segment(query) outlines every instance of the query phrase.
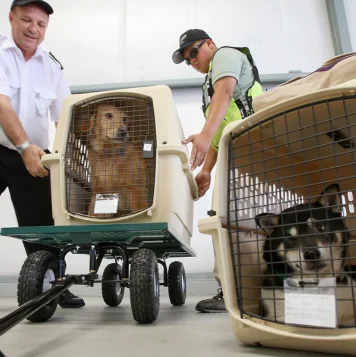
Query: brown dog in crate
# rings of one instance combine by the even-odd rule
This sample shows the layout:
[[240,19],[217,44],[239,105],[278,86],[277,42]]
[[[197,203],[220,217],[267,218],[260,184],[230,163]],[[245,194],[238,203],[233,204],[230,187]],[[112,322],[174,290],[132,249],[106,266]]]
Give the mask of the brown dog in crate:
[[[126,105],[122,102],[117,103],[113,100],[105,100],[95,105],[94,111],[88,120],[82,119],[77,122],[76,131],[80,131],[81,139],[87,144],[92,194],[88,212],[89,217],[108,218],[116,217],[137,212],[147,207],[148,193],[148,179],[147,164],[144,159],[142,143],[138,143],[132,128],[133,117],[128,114]],[[118,197],[117,212],[101,213],[96,210],[98,197],[111,197]],[[86,138],[83,140],[83,132]]]
[[301,279],[315,279],[336,277],[336,292],[338,321],[340,325],[355,325],[356,275],[355,269],[347,265],[349,234],[342,215],[342,200],[339,185],[334,184],[327,187],[321,194],[317,201],[313,203],[302,203],[284,210],[278,215],[262,213],[256,216],[256,222],[264,231],[266,235],[263,251],[263,257],[266,263],[262,285],[262,316],[272,321],[284,322],[284,278]]

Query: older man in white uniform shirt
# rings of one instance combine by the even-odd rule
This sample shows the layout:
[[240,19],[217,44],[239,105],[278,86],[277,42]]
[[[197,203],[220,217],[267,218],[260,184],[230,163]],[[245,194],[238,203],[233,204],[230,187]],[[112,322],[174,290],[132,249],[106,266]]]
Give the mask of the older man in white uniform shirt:
[[[41,164],[41,157],[48,151],[49,141],[49,128],[50,120],[57,122],[63,101],[70,91],[63,77],[62,67],[59,62],[42,48],[40,44],[44,39],[49,20],[49,15],[53,13],[53,9],[47,2],[40,0],[16,0],[12,2],[9,18],[11,26],[11,37],[0,37],[0,194],[8,187],[19,226],[46,226],[54,224],[52,214],[49,173]],[[67,291],[60,296],[59,303],[61,307],[81,307],[85,305],[84,301]],[[23,242],[28,255],[44,247],[33,243]],[[51,251],[57,257],[60,251],[58,248],[49,247],[44,249]]]

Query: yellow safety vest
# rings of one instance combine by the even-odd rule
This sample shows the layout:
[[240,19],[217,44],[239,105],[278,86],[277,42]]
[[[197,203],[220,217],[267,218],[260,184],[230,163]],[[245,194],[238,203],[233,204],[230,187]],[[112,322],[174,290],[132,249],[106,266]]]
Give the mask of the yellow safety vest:
[[[244,94],[248,107],[247,109],[240,98],[236,99],[231,98],[227,111],[223,120],[214,135],[211,143],[214,149],[218,151],[220,139],[225,126],[233,121],[244,119],[254,113],[252,105],[252,100],[263,92],[257,68],[248,47],[231,47],[225,46],[223,47],[233,48],[240,51],[246,55],[251,65],[254,78],[253,84]],[[209,112],[211,99],[214,93],[211,77],[213,59],[212,59],[209,66],[208,74],[207,74],[202,88],[203,90],[203,104],[202,108],[205,117],[207,120]],[[209,102],[206,102],[206,93],[208,94]]]

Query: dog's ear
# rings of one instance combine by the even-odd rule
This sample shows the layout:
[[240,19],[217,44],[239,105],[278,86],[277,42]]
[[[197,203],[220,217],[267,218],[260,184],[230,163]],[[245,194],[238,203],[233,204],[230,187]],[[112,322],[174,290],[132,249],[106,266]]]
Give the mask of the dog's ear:
[[94,113],[90,118],[89,123],[89,127],[87,131],[88,132],[89,132],[93,129],[95,124],[96,116]]
[[318,203],[325,207],[330,208],[332,208],[331,209],[333,213],[341,215],[342,211],[342,202],[340,190],[340,186],[337,184],[333,184],[329,186],[321,193],[321,195],[318,200]]
[[75,132],[79,134],[85,134],[91,131],[94,125],[95,119],[95,114],[91,115],[89,114],[91,113],[84,113],[86,114],[78,115],[76,116],[75,121],[76,121],[75,126]]
[[125,100],[120,100],[118,104],[118,106],[120,109],[127,110],[128,106],[129,106],[127,101]]
[[270,213],[263,213],[256,216],[255,219],[258,226],[269,235],[274,231],[275,227],[279,225],[280,217],[279,215],[275,215]]
[[129,107],[127,101],[119,99],[121,100],[118,101],[114,103],[116,104],[114,104],[117,109],[123,112],[128,112]]

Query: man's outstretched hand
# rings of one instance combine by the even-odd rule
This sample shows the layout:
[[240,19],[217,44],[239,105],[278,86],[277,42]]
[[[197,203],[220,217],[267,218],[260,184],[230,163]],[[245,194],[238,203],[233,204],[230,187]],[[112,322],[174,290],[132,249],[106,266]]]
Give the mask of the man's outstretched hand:
[[204,162],[206,158],[209,149],[210,143],[211,138],[209,137],[205,134],[201,132],[202,133],[192,135],[190,136],[186,139],[181,142],[184,144],[192,143],[193,145],[191,156],[190,158],[191,170],[195,170],[195,168],[201,166]]

